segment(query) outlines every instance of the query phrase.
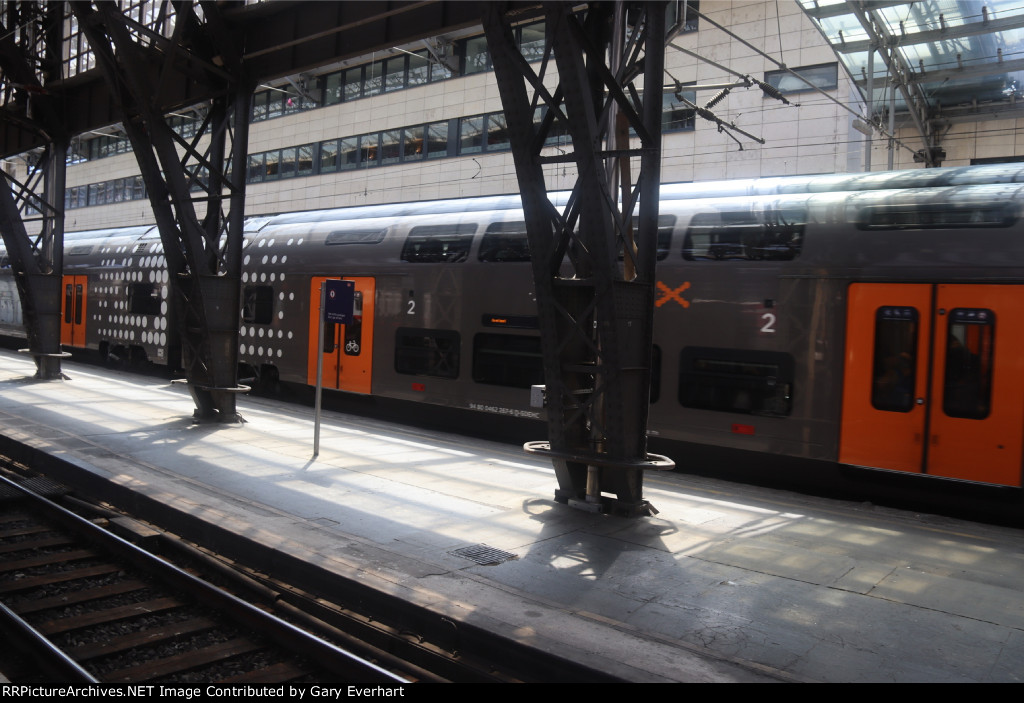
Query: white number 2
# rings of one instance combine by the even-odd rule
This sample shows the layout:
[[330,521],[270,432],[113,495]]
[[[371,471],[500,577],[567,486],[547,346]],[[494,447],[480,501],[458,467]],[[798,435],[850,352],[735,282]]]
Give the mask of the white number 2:
[[763,323],[760,329],[760,332],[765,333],[775,333],[776,331],[775,327],[776,315],[770,312],[765,312],[760,316]]
[[407,314],[410,315],[414,315],[415,313],[415,302],[414,300],[410,300],[408,301],[408,305]]

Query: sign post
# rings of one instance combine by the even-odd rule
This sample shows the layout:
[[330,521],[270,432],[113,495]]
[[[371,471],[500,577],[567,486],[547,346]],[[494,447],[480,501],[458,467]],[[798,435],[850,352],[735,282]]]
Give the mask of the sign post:
[[[321,283],[318,346],[317,378],[315,400],[314,458],[319,455],[322,386],[325,322],[344,325],[351,324],[354,312],[354,281],[326,279]],[[332,352],[335,347],[332,341]]]

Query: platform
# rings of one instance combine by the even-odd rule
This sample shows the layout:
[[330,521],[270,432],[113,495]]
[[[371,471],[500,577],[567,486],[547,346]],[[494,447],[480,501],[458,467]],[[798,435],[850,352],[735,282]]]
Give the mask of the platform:
[[[66,381],[35,382],[32,359],[0,350],[0,434],[63,458],[131,489],[411,602],[432,608],[455,622],[480,626],[639,682],[976,682],[1019,681],[1024,672],[1024,532],[756,488],[675,473],[647,475],[644,494],[660,512],[656,517],[631,519],[589,514],[554,503],[555,476],[548,465],[512,446],[425,431],[328,411],[324,416],[319,457],[312,458],[313,409],[261,399],[239,398],[243,426],[192,425],[192,402],[186,390],[159,380],[65,361]],[[483,567],[456,552],[481,544],[516,556],[502,563]]]

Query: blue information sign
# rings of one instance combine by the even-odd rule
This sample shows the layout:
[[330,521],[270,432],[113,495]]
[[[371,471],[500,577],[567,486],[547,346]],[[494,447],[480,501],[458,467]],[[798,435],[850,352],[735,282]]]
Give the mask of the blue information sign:
[[328,279],[326,283],[326,288],[324,304],[324,321],[349,325],[353,320],[354,296],[355,281],[348,281]]

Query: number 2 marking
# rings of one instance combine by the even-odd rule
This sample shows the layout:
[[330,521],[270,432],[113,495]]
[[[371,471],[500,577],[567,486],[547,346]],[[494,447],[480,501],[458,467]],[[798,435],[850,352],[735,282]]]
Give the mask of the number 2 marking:
[[408,307],[407,314],[410,315],[414,315],[415,313],[415,301],[413,300],[409,300],[408,303]]
[[774,326],[776,321],[776,314],[769,312],[765,312],[760,316],[763,323],[760,329],[760,332],[765,333],[775,333],[776,331]]

